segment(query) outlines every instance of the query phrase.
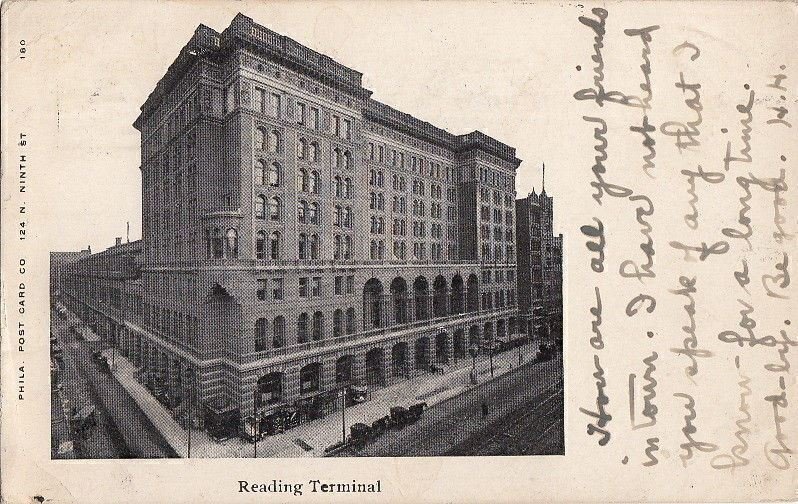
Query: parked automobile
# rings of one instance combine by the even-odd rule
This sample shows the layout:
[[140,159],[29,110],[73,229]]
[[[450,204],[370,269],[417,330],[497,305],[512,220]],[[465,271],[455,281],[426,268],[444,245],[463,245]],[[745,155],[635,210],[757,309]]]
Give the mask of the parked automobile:
[[362,448],[371,436],[372,432],[371,428],[367,425],[363,423],[354,423],[350,428],[351,442],[355,447]]

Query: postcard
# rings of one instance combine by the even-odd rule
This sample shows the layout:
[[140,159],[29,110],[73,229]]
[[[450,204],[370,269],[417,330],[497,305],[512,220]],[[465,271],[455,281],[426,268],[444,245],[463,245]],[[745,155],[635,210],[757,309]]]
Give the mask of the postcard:
[[2,501],[11,503],[312,502],[448,503],[778,501],[796,499],[798,321],[795,284],[798,132],[798,10],[795,2],[394,2],[48,1],[16,0],[2,3]]

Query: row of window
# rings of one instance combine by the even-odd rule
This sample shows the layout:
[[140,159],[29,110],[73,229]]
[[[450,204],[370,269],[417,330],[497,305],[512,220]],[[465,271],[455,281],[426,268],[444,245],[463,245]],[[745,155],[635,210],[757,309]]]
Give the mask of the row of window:
[[491,213],[491,207],[483,204],[480,208],[480,219],[484,222],[491,222],[491,215],[494,223],[502,223],[502,217],[504,216],[505,223],[509,226],[513,225],[514,220],[512,210],[508,210],[503,214],[502,210],[497,208],[493,208]]
[[[254,172],[254,185],[261,186],[279,187],[283,185],[283,172],[282,167],[277,161],[270,164],[263,160],[257,160]],[[308,171],[301,167],[297,172],[297,187],[299,191],[311,194],[319,194],[321,190],[321,175],[315,170]],[[333,181],[336,197],[348,199],[353,199],[353,180],[349,177],[343,177],[336,175]]]
[[413,155],[407,155],[403,152],[395,149],[388,149],[383,145],[369,142],[368,147],[368,155],[370,160],[376,162],[389,165],[401,169],[409,168],[414,173],[422,175],[427,175],[436,179],[454,181],[455,179],[455,169],[448,165],[444,171],[440,163],[432,161]]
[[[493,237],[494,241],[500,241],[504,240],[512,243],[514,237],[514,233],[512,229],[507,229],[504,233],[501,227],[493,227]],[[480,235],[483,240],[487,240],[491,238],[491,226],[487,224],[482,224],[480,227]]]
[[482,293],[481,300],[482,309],[502,308],[506,306],[515,306],[515,289],[510,289],[506,291],[501,290],[494,292],[491,296],[491,292]]
[[492,194],[493,204],[497,205],[501,205],[503,200],[505,207],[511,207],[514,205],[514,201],[513,197],[509,194],[504,194],[504,197],[502,198],[502,193],[497,190],[492,191],[488,188],[483,187],[480,190],[481,201],[488,203],[491,199]]
[[491,283],[493,277],[496,283],[503,283],[506,275],[506,281],[511,282],[515,281],[515,270],[506,270],[506,272],[503,270],[482,270],[482,280],[483,284]]
[[[261,113],[277,118],[282,118],[285,114],[282,93],[265,89],[261,87],[255,87],[254,100],[254,110]],[[297,123],[315,131],[323,131],[321,110],[316,106],[297,100],[294,104],[294,117]],[[330,123],[329,133],[343,139],[351,140],[353,133],[353,123],[351,119],[332,113]],[[234,94],[225,88],[223,100],[225,113],[232,110]]]

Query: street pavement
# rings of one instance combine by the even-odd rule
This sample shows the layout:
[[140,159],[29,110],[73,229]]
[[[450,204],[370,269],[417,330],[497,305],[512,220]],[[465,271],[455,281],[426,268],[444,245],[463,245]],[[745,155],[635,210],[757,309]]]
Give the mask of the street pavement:
[[79,321],[71,315],[67,322],[56,316],[52,317],[53,329],[64,351],[64,369],[61,379],[63,396],[79,409],[85,405],[92,405],[96,408],[97,427],[90,429],[85,436],[76,438],[76,455],[80,458],[155,458],[174,457],[175,453],[119,384],[108,373],[103,373],[91,359],[91,352],[104,344],[96,340],[96,335],[89,335],[86,341],[78,341],[68,330],[69,322],[74,323]]
[[[555,441],[562,438],[563,424],[562,356],[558,355],[550,361],[525,364],[511,372],[485,382],[426,410],[419,421],[399,430],[389,430],[360,449],[351,448],[342,452],[337,456],[430,456],[453,455],[518,455],[563,453],[564,445]],[[483,415],[482,404],[487,405],[488,415]]]
[[[326,448],[342,440],[344,421],[347,435],[351,424],[360,422],[368,424],[388,414],[392,406],[406,406],[425,401],[429,406],[462,393],[472,387],[469,382],[469,373],[472,367],[472,359],[462,359],[444,375],[428,373],[370,392],[367,402],[347,407],[343,419],[340,411],[298,426],[279,434],[267,436],[255,445],[240,438],[235,438],[219,442],[212,440],[204,431],[192,429],[192,446],[190,456],[196,458],[209,458],[218,457],[233,458],[256,457],[271,457],[324,457]],[[157,401],[148,390],[135,379],[135,367],[125,358],[117,353],[115,357],[116,368],[114,376],[175,452],[182,457],[188,457],[188,432],[176,422],[167,408]],[[494,356],[494,376],[498,377],[518,367],[518,362],[528,362],[537,351],[537,343],[531,343],[523,347]],[[479,357],[475,365],[480,381],[490,379],[490,360],[486,357]],[[110,359],[110,349],[103,352]]]

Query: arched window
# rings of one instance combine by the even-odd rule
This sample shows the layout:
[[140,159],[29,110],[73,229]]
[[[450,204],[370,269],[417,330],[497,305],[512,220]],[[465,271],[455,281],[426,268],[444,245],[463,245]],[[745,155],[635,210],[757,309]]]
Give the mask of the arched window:
[[268,134],[264,128],[258,128],[256,135],[256,146],[258,149],[265,150],[268,148]]
[[320,222],[320,216],[319,207],[318,203],[314,202],[309,205],[309,223],[318,225]]
[[254,341],[255,351],[263,351],[267,349],[268,323],[265,318],[258,318],[255,323],[254,336]]
[[280,255],[280,250],[281,246],[280,239],[280,232],[275,231],[271,234],[270,245],[270,258],[274,260],[279,259]]
[[254,185],[264,185],[265,169],[265,162],[262,160],[258,160],[255,167],[254,174]]
[[336,205],[335,207],[334,224],[337,228],[342,226],[343,218],[343,211],[341,206],[340,205]]
[[354,333],[355,329],[355,312],[354,308],[347,308],[346,317],[346,334],[350,334]]
[[300,159],[306,159],[307,157],[307,152],[308,146],[307,142],[304,138],[300,138],[297,144],[297,157]]
[[333,162],[334,168],[341,168],[341,152],[339,148],[335,148],[333,152]]
[[342,181],[340,177],[336,175],[334,178],[334,182],[335,190],[336,197],[340,197],[339,198],[343,197],[343,185]]
[[281,168],[278,163],[274,162],[269,166],[268,177],[268,182],[270,186],[274,187],[278,187],[281,182]]
[[307,313],[301,313],[298,318],[297,325],[297,339],[298,343],[304,343],[308,341],[308,317]]
[[312,141],[310,145],[310,158],[315,162],[320,161],[321,156],[321,152],[319,146],[319,145],[316,141]]
[[237,231],[231,228],[226,231],[226,250],[225,250],[227,258],[238,258],[238,244]]
[[351,208],[352,207],[346,207],[345,211],[344,222],[344,227],[349,228],[353,227],[353,212]]
[[313,316],[313,321],[312,334],[313,340],[317,341],[323,339],[324,333],[324,315],[320,312],[315,312]]
[[307,173],[305,169],[300,169],[297,173],[297,182],[298,190],[302,192],[308,192],[308,177]]
[[307,259],[307,252],[308,246],[307,235],[301,232],[298,237],[298,257],[301,261]]
[[268,149],[270,152],[277,153],[282,150],[282,145],[281,136],[279,132],[275,130],[271,130],[269,134],[268,145]]
[[311,173],[310,188],[310,192],[313,194],[319,194],[321,187],[321,179],[319,174],[316,170]]
[[266,252],[265,253],[266,247],[266,233],[263,231],[258,231],[256,235],[256,259],[264,259]]
[[273,322],[273,348],[279,348],[285,346],[285,320],[283,316],[277,316]]
[[269,205],[270,207],[270,221],[281,221],[281,212],[280,199],[275,196],[270,199]]
[[297,218],[299,223],[305,223],[307,218],[307,213],[308,205],[306,201],[300,200],[297,204]]
[[348,235],[344,237],[344,259],[351,259],[352,257],[352,238]]
[[257,195],[255,202],[255,218],[262,220],[266,218],[266,198],[262,195]]
[[345,182],[345,197],[348,198],[352,198],[353,196],[353,184],[351,178],[346,177]]
[[341,259],[342,251],[342,243],[341,236],[339,235],[335,235],[334,240],[334,259]]
[[347,169],[352,169],[352,157],[351,153],[347,150],[343,153],[344,167]]
[[341,309],[337,309],[334,311],[333,322],[333,337],[335,338],[340,337],[343,333],[343,312]]
[[313,234],[310,238],[310,259],[314,259],[314,260],[319,258],[320,240],[318,234]]
[[223,257],[223,240],[221,234],[220,228],[215,228],[213,232],[212,249],[213,247],[213,258],[219,259]]

